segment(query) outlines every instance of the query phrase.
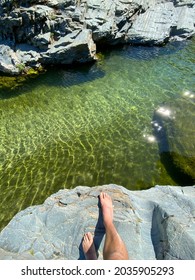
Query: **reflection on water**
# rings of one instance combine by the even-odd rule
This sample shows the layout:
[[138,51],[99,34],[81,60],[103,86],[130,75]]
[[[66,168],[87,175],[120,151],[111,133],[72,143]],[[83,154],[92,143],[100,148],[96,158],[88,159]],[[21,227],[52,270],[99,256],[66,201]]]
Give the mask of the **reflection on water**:
[[189,91],[185,91],[183,94],[184,97],[187,97],[193,99],[195,98],[195,94]]
[[178,46],[170,45],[165,48],[124,48],[105,55],[105,59],[93,65],[82,67],[76,70],[54,69],[34,79],[28,81],[14,90],[0,89],[0,114],[1,118],[0,129],[0,198],[1,202],[0,211],[0,222],[3,227],[16,212],[32,204],[42,203],[46,197],[63,187],[70,188],[80,185],[86,185],[91,186],[110,183],[116,183],[130,189],[143,189],[159,184],[167,184],[174,185],[179,183],[165,168],[161,161],[159,153],[158,141],[153,133],[153,112],[158,109],[161,114],[172,117],[172,112],[162,104],[182,97],[186,91],[193,92],[195,84],[194,77],[195,67],[193,61],[195,47],[193,42]]

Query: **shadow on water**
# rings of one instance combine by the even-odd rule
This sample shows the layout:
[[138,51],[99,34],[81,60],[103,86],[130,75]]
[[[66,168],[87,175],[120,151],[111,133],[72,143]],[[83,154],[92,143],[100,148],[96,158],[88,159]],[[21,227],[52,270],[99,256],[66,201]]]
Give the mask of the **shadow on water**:
[[[98,206],[99,212],[97,224],[96,223],[94,234],[94,243],[96,251],[97,253],[100,247],[101,242],[102,243],[103,238],[105,234],[105,228],[103,223],[103,219],[101,207],[99,197],[98,195]],[[82,240],[79,246],[79,260],[84,260],[85,258],[85,256],[82,247]]]
[[[154,135],[158,141],[158,145],[159,149],[160,159],[162,163],[166,169],[167,172],[176,183],[181,186],[192,185],[194,184],[193,179],[188,175],[184,173],[182,169],[175,165],[174,162],[173,157],[174,153],[170,151],[170,147],[169,146],[167,133],[162,120],[160,116],[159,116],[156,111],[153,116],[153,124],[158,124],[158,126],[153,126]],[[159,131],[158,128],[158,127],[162,127]]]
[[108,49],[103,51],[106,55],[108,58],[114,51],[115,53],[119,52],[121,56],[122,56],[128,59],[139,61],[143,61],[152,60],[160,56],[165,56],[172,55],[179,52],[185,48],[187,47],[190,42],[191,41],[183,41],[179,42],[173,42],[169,43],[164,46],[156,46],[138,45],[139,46],[133,45],[122,45],[114,47],[113,46],[113,51],[110,52]]
[[[49,67],[46,72],[36,75],[29,76],[7,77],[4,74],[0,73],[0,99],[6,99],[13,98],[22,94],[26,94],[30,91],[32,92],[36,87],[45,84],[49,86],[59,86],[68,87],[92,81],[96,79],[102,78],[105,76],[105,72],[101,68],[100,64],[92,62],[91,63],[72,65],[61,65]],[[171,55],[180,51],[188,45],[190,41],[185,41],[181,42],[174,42],[170,43],[163,47],[163,46],[150,47],[148,46],[138,46],[126,45],[113,47],[110,51],[110,47],[101,51],[107,57],[112,56],[113,53],[118,53],[125,58],[134,60],[139,61],[148,60],[152,60],[157,57],[162,56]]]
[[[90,64],[71,66],[57,66],[50,68],[48,68],[46,72],[38,75],[34,77],[7,77],[7,80],[4,74],[0,76],[0,99],[6,99],[13,98],[19,95],[28,93],[28,91],[32,92],[37,87],[42,85],[53,86],[70,87],[76,85],[82,84],[88,82],[104,77],[105,75],[104,71],[97,65],[99,64],[90,63]],[[9,88],[9,82],[15,84],[13,89]],[[8,86],[4,87],[4,82]]]
[[178,52],[185,48],[188,44],[188,42],[186,41],[184,42],[176,42],[170,43],[165,46],[159,46],[154,47],[144,46],[129,46],[125,49],[124,50],[123,55],[128,58],[138,60],[152,60],[155,58],[160,56],[173,55],[173,54]]

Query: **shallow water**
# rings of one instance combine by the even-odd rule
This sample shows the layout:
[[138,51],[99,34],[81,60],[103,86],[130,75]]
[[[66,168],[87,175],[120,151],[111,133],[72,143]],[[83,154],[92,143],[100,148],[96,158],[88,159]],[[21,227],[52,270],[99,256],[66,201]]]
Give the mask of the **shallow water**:
[[155,110],[165,102],[173,101],[179,98],[183,98],[186,91],[194,92],[195,84],[195,41],[169,45],[163,48],[127,47],[104,53],[104,58],[95,64],[68,70],[58,68],[50,70],[12,90],[1,86],[0,92],[0,227],[4,227],[16,212],[30,205],[41,203],[51,194],[62,188],[72,188],[78,185],[84,185],[91,186],[112,183],[116,183],[130,189],[145,189],[158,184],[167,184],[174,185],[181,184],[177,176],[171,177],[160,159],[158,144],[153,134],[152,121]]

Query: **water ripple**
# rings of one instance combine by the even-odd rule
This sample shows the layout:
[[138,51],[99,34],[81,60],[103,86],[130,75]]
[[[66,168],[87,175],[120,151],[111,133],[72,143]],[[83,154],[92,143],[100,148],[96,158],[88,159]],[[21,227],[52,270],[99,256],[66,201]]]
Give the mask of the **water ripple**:
[[162,113],[167,112],[163,106],[163,102],[173,101],[179,97],[193,99],[182,95],[187,91],[192,92],[195,87],[194,74],[195,70],[193,60],[194,46],[193,42],[172,52],[168,49],[150,48],[131,48],[121,51],[113,51],[99,63],[88,67],[75,70],[53,69],[14,90],[11,94],[6,90],[0,90],[0,111],[1,115],[0,122],[0,223],[2,227],[9,221],[16,212],[32,204],[42,203],[50,194],[55,192],[61,187],[71,188],[77,185],[86,185],[90,186],[111,183],[122,185],[130,189],[147,188],[156,184],[176,184],[161,162],[157,142],[153,134],[152,120],[154,112],[158,108],[163,107]]

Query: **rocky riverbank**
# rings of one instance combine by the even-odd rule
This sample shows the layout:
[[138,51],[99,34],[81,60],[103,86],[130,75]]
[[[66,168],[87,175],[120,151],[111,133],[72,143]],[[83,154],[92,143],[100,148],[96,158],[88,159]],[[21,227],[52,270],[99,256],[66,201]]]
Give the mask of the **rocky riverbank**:
[[71,190],[63,189],[54,194],[50,197],[41,205],[30,207],[16,215],[4,230],[0,233],[0,259],[84,259],[81,243],[83,234],[88,231],[93,232],[95,245],[101,260],[105,235],[105,231],[102,220],[102,216],[98,201],[98,196],[101,191],[105,191],[111,195],[114,205],[114,222],[118,231],[125,242],[131,259],[195,259],[195,186],[183,187],[157,186],[148,190],[136,191],[130,191],[120,186],[114,185],[105,185],[91,188],[89,187],[77,187]]
[[108,0],[32,0],[24,1],[2,0],[0,6],[0,71],[12,75],[17,75],[31,67],[37,69],[42,65],[61,64],[68,64],[88,62],[96,60],[96,46],[123,44],[136,44],[161,45],[169,41],[176,40],[184,40],[194,35],[195,31],[195,0],[181,0],[174,1],[170,0],[116,0],[112,1]]

